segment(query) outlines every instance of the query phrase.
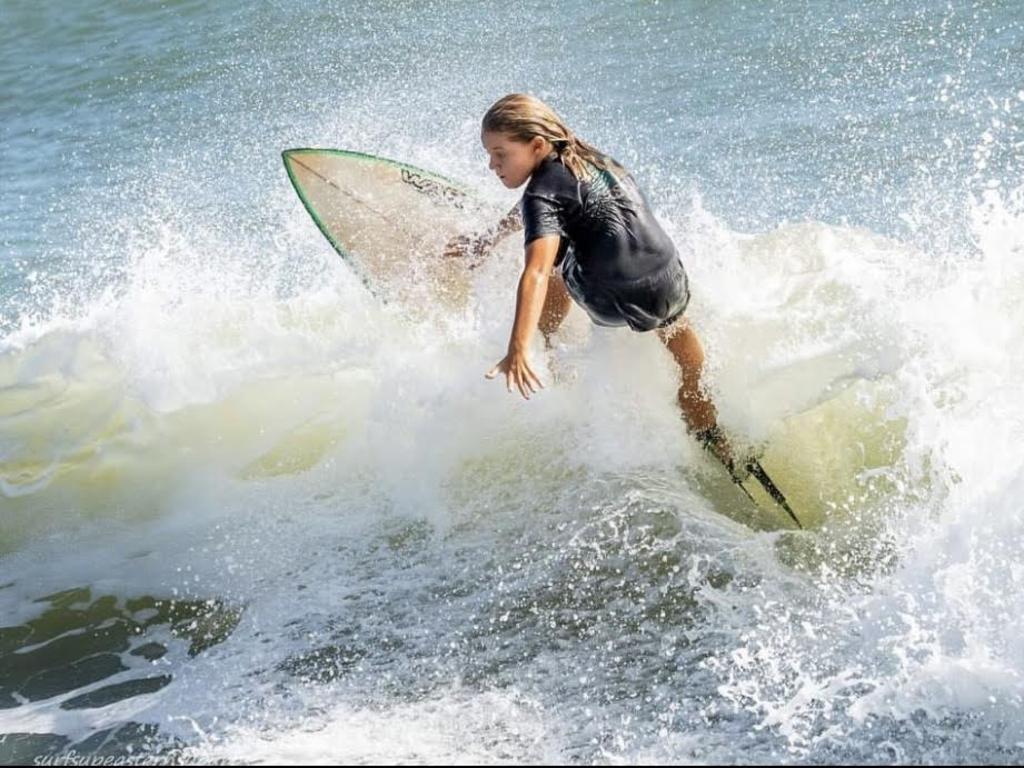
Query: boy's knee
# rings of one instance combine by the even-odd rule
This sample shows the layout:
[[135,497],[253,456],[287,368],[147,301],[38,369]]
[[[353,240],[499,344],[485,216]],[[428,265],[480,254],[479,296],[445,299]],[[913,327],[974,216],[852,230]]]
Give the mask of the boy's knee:
[[687,318],[683,315],[681,315],[669,325],[657,328],[657,333],[664,343],[668,343],[685,331],[691,331]]

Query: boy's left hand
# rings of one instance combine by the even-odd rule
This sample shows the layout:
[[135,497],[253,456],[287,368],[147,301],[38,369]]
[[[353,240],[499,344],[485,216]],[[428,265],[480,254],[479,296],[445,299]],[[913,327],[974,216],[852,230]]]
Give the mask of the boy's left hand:
[[525,399],[529,400],[529,393],[534,393],[544,386],[529,365],[525,352],[511,350],[495,367],[485,375],[487,379],[492,379],[500,372],[506,375],[508,391],[512,393],[512,385],[515,384]]

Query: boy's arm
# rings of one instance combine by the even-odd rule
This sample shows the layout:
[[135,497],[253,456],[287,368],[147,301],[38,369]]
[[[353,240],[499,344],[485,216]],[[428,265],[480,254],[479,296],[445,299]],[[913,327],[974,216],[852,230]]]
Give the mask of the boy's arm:
[[506,374],[507,386],[510,393],[514,384],[525,399],[544,386],[529,364],[528,353],[533,335],[538,326],[545,302],[551,272],[559,250],[560,235],[547,235],[536,239],[526,246],[526,264],[520,279],[517,295],[515,318],[506,356],[485,376],[491,380],[500,372]]
[[509,234],[523,229],[523,223],[520,205],[517,203],[498,223],[494,229],[494,233],[492,246]]
[[525,356],[530,346],[531,340],[538,327],[546,297],[550,278],[559,251],[560,235],[546,235],[533,240],[526,248],[525,267],[520,279],[517,295],[517,304],[509,348]]
[[489,254],[507,235],[523,229],[523,224],[520,206],[518,202],[497,224],[479,235],[459,235],[451,239],[446,247],[445,256],[450,257],[472,257],[472,262],[468,267],[472,269],[480,265]]
[[[482,259],[507,236],[512,233],[523,229],[523,224],[520,206],[518,202],[496,225],[487,230],[476,238],[477,246],[474,250],[478,256]],[[481,263],[477,260],[476,264]]]

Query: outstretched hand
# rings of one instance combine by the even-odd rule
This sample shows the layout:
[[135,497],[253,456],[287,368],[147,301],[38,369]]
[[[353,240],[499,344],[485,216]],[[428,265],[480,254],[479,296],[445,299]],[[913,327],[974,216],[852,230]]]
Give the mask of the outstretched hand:
[[530,366],[525,353],[513,350],[485,375],[487,379],[492,379],[500,372],[506,375],[507,387],[510,394],[514,383],[525,399],[529,400],[529,394],[544,386]]

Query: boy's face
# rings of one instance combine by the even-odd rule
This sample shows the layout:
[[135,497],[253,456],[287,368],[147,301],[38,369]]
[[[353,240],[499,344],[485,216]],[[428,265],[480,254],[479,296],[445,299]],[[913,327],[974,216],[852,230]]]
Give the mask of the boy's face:
[[493,170],[507,188],[517,188],[527,181],[541,161],[551,150],[550,142],[539,136],[535,137],[527,143],[513,138],[506,133],[498,131],[484,131],[481,136],[482,143],[490,157],[489,169]]

